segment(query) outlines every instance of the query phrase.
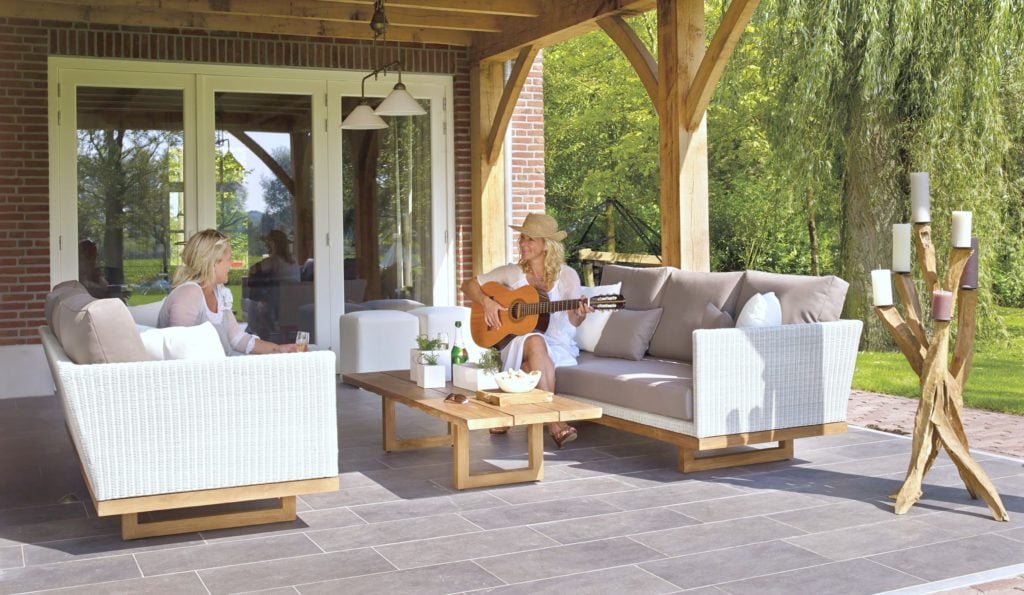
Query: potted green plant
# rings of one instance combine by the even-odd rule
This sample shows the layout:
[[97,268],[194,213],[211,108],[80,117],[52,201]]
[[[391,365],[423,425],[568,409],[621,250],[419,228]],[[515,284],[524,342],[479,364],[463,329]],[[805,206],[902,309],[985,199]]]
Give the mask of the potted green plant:
[[[439,363],[446,366],[451,365],[444,362],[445,356],[451,358],[441,337],[431,338],[425,334],[421,334],[416,337],[416,347],[410,350],[410,380],[414,381],[418,381],[418,368],[421,364],[421,355],[430,354],[437,356]],[[449,372],[446,376],[446,382],[448,379]]]
[[453,368],[453,385],[470,390],[492,390],[498,388],[494,375],[501,371],[502,364],[500,351],[492,348],[484,351],[476,363],[456,364]]
[[440,361],[439,355],[433,352],[427,351],[421,354],[418,369],[419,369],[417,381],[418,386],[425,388],[441,388],[445,386],[445,367]]

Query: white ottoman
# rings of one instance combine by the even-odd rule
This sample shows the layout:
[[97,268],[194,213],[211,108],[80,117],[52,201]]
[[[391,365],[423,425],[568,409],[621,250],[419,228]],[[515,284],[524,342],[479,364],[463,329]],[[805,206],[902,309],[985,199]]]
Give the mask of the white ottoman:
[[459,306],[424,306],[407,311],[419,319],[419,332],[433,338],[442,332],[447,333],[450,341],[455,341],[455,321],[461,321],[463,342],[469,353],[469,362],[477,362],[480,355],[484,350],[473,342],[470,331],[470,308]]
[[343,314],[340,318],[341,362],[340,366],[342,374],[361,372],[407,369],[409,365],[409,350],[415,346],[415,339],[419,332],[418,318],[406,312],[394,310],[368,310]]

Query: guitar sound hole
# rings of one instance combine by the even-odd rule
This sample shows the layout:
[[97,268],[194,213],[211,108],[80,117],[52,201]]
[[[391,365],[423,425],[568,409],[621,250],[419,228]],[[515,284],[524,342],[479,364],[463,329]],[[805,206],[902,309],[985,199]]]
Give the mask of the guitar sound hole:
[[510,306],[509,311],[510,316],[513,321],[518,321],[520,318],[520,303],[515,303]]

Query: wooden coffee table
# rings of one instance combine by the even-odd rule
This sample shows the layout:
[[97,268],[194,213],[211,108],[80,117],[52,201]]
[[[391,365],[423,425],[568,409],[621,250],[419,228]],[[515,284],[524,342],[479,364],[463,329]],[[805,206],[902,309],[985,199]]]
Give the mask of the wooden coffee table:
[[[453,387],[450,382],[444,389],[424,389],[409,380],[409,370],[344,374],[343,382],[382,396],[382,416],[384,450],[388,452],[453,444],[453,482],[456,490],[541,480],[543,476],[543,424],[600,418],[602,414],[601,408],[555,395],[552,402],[500,407],[475,400],[473,391]],[[528,467],[481,474],[469,474],[469,431],[474,430],[528,425]],[[406,439],[395,437],[395,406],[397,402],[448,422],[448,433],[443,435]],[[452,392],[471,396],[470,402],[462,405],[444,401],[445,397]]]

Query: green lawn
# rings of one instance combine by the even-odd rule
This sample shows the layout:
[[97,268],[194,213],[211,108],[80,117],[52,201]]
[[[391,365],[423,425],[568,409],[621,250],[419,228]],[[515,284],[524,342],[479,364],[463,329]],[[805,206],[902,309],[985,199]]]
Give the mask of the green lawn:
[[[1024,309],[996,307],[997,311],[1005,320],[1010,337],[1008,344],[1002,341],[976,344],[972,370],[965,388],[964,398],[966,406],[994,411],[1024,415]],[[900,352],[860,352],[858,356],[852,387],[860,390],[911,397],[919,397],[918,379]]]

